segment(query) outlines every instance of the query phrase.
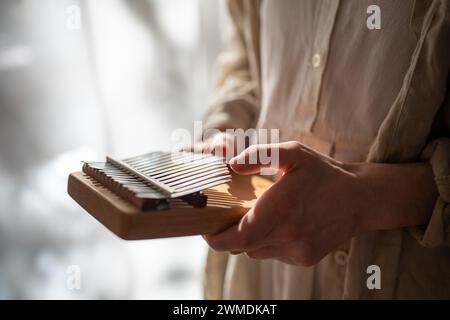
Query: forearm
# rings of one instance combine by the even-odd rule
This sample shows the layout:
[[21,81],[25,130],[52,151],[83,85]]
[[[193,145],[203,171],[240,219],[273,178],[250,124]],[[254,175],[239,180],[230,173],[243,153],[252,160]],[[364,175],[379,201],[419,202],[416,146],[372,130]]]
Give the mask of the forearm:
[[359,204],[361,208],[359,218],[360,231],[378,230],[382,230],[426,224],[429,220],[438,194],[431,167],[428,163],[394,164],[386,164],[366,163],[360,164],[350,165],[350,171],[355,173],[356,179],[358,179],[361,186],[363,203]]

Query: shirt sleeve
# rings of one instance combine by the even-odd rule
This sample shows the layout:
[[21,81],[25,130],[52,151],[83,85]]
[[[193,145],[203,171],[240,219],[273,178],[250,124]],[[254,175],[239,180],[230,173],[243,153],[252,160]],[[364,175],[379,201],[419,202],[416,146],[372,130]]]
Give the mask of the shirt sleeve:
[[212,102],[203,120],[203,127],[204,131],[208,129],[217,129],[221,130],[242,128],[247,129],[255,124],[259,112],[258,89],[258,79],[253,78],[249,58],[250,51],[246,39],[251,31],[244,25],[245,19],[245,10],[243,1],[234,1],[232,0],[227,2],[231,21],[230,32],[227,41],[227,49],[218,57],[217,76],[217,81],[213,96]]
[[450,246],[450,108],[449,97],[447,97],[447,102],[444,109],[438,116],[444,125],[444,132],[441,137],[434,139],[425,148],[421,155],[421,159],[430,163],[432,167],[434,178],[439,195],[435,205],[430,219],[428,224],[422,228],[411,228],[412,235],[425,247],[434,247],[442,245],[446,246]]

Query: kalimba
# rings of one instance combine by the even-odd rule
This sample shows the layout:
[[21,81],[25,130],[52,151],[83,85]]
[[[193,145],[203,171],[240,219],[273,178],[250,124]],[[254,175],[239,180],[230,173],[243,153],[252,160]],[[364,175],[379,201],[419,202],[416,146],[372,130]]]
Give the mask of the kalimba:
[[107,156],[106,162],[84,162],[82,171],[70,174],[68,182],[68,192],[72,198],[94,217],[119,237],[129,240],[145,239],[215,233],[225,229],[235,223],[251,208],[258,197],[271,185],[271,181],[260,176],[238,176],[231,174],[223,159],[210,154],[183,152],[154,152],[121,160]]

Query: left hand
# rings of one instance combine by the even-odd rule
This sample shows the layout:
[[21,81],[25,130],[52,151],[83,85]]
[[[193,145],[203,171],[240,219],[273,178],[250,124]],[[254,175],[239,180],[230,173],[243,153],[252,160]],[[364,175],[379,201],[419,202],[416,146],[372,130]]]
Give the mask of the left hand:
[[[394,191],[384,185],[383,174],[387,169],[382,166],[373,165],[374,170],[367,169],[371,164],[352,165],[339,162],[316,152],[297,142],[287,142],[275,145],[256,145],[249,148],[230,161],[231,168],[238,174],[258,174],[264,165],[258,164],[249,164],[243,159],[250,159],[260,152],[273,148],[279,148],[279,168],[284,172],[283,176],[258,199],[255,205],[237,224],[218,234],[203,236],[212,248],[219,251],[228,251],[234,254],[245,252],[249,257],[257,259],[277,259],[289,264],[308,266],[314,265],[335,248],[357,234],[375,228],[390,228],[402,225],[413,225],[426,222],[427,215],[416,215],[415,221],[409,221],[415,217],[411,210],[406,210],[406,220],[393,217],[391,213],[375,215],[378,219],[371,220],[370,215],[374,214],[373,207],[384,198],[393,205],[403,200],[401,191],[396,194],[391,202],[388,194],[381,193]],[[388,167],[387,176],[404,180],[401,175],[404,169],[397,177],[392,167]],[[428,167],[419,172],[421,177],[427,177],[433,186],[432,176],[428,177],[430,171]],[[372,171],[376,174],[376,179],[370,179]],[[384,209],[381,205],[374,209]],[[398,187],[392,182],[394,190]],[[428,180],[424,185],[430,185]],[[412,195],[405,193],[405,197]]]

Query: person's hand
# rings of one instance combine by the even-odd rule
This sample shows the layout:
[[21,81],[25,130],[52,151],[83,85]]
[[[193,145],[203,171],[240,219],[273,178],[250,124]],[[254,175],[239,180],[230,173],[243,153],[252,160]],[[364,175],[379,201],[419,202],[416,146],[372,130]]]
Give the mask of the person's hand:
[[203,141],[198,142],[193,145],[187,146],[182,149],[184,151],[188,151],[198,153],[210,153],[220,157],[224,157],[228,161],[236,155],[237,144],[236,141],[236,136],[232,134],[224,132],[220,132],[215,134],[208,138]]
[[[255,205],[237,224],[218,234],[203,236],[209,245],[217,251],[228,251],[234,254],[245,252],[249,257],[257,259],[277,259],[289,264],[308,266],[314,265],[335,248],[358,233],[373,229],[385,229],[425,223],[429,216],[436,193],[430,168],[424,164],[401,165],[365,164],[345,164],[331,159],[312,150],[297,142],[288,142],[275,145],[256,145],[252,146],[230,161],[230,166],[236,173],[245,175],[259,173],[263,166],[259,164],[249,164],[248,160],[260,152],[275,148],[279,149],[279,167],[284,172],[283,176],[258,199]],[[421,193],[417,195],[418,203],[412,203],[411,194],[418,184]],[[429,192],[423,192],[422,187],[428,188]]]
[[204,236],[208,243],[214,250],[236,253],[245,252],[250,257],[259,259],[274,258],[290,264],[311,265],[319,261],[322,257],[356,233],[359,208],[355,205],[348,206],[359,192],[355,176],[343,169],[341,164],[317,153],[296,142],[286,142],[278,146],[262,145],[255,145],[247,149],[236,158],[231,159],[230,166],[237,174],[256,174],[262,169],[260,164],[248,164],[248,159],[267,148],[279,147],[279,165],[284,174],[280,179],[258,199],[255,205],[241,220],[238,224],[219,234]]

